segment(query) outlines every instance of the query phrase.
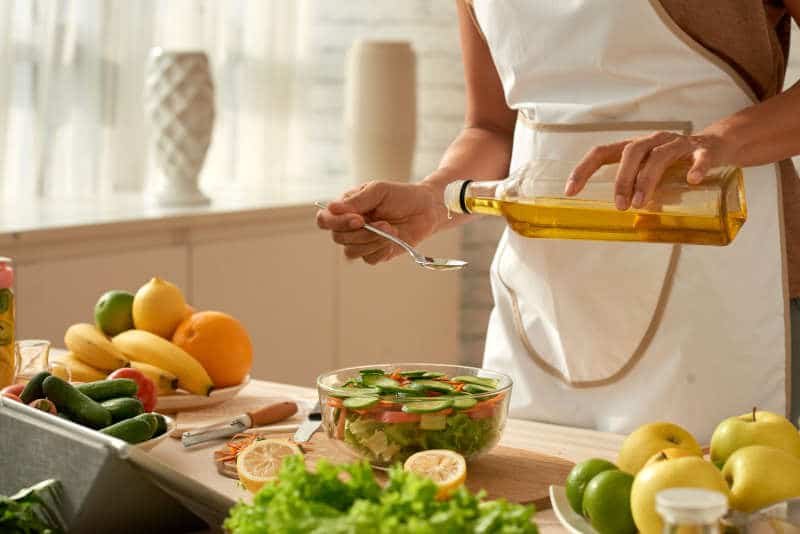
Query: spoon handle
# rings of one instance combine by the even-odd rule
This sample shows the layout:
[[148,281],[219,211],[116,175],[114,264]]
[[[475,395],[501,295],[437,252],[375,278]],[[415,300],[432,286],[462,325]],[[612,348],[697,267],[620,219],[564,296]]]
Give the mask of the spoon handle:
[[[364,223],[363,228],[397,244],[407,251],[412,257],[417,258],[418,254],[412,246],[403,240],[393,235],[383,231],[367,223]],[[314,205],[321,209],[325,209],[328,207],[326,203],[319,201],[315,201]]]

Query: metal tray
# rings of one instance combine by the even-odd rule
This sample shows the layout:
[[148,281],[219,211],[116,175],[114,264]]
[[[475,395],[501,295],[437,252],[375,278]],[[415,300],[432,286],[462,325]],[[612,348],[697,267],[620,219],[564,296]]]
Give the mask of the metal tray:
[[179,473],[142,450],[119,440],[0,396],[0,494],[8,495],[46,479],[53,478],[60,481],[64,489],[64,514],[71,533],[113,532],[117,533],[166,532],[221,532],[221,525],[233,501]]

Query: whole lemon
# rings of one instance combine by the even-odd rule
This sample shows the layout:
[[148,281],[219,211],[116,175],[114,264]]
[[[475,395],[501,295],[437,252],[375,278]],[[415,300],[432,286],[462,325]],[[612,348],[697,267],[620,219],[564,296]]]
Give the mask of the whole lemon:
[[168,339],[172,336],[177,327],[186,315],[186,303],[183,295],[179,288],[173,284],[158,277],[154,277],[137,291],[133,300],[132,312],[134,325],[136,329],[144,330]]

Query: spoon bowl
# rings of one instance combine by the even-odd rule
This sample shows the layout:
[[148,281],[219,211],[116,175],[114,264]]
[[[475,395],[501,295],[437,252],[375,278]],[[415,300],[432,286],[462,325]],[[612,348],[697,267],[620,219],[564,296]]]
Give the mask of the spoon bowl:
[[[363,228],[393,242],[408,252],[417,264],[426,269],[437,271],[453,271],[460,270],[467,266],[468,262],[456,259],[438,258],[429,257],[422,254],[415,249],[407,242],[377,228],[369,224],[365,223]],[[320,209],[327,209],[328,205],[323,202],[318,201],[313,204]]]

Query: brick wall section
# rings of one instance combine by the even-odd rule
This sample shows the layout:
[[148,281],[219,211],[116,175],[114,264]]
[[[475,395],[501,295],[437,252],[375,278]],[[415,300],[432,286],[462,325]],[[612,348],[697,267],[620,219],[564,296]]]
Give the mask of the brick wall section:
[[[418,132],[414,171],[414,179],[420,179],[436,168],[445,149],[462,127],[464,106],[463,71],[459,46],[455,4],[452,0],[349,0],[342,2],[315,0],[309,3],[309,57],[312,62],[308,71],[306,114],[314,126],[308,130],[317,180],[327,178],[346,181],[346,160],[342,125],[345,58],[350,44],[357,38],[399,39],[410,41],[417,55],[418,96]],[[463,349],[462,359],[466,363],[481,363],[485,330],[492,303],[488,278],[488,271],[498,236],[504,225],[501,218],[470,225],[465,229],[462,256],[472,264],[463,275],[461,336]]]
[[[463,76],[456,21],[455,4],[452,0],[350,0],[343,2],[312,0],[309,4],[309,56],[312,60],[306,85],[307,95],[306,112],[314,127],[309,129],[310,146],[316,179],[328,179],[346,182],[346,167],[342,123],[345,55],[354,38],[402,39],[410,41],[417,54],[418,68],[418,133],[414,172],[415,179],[420,179],[436,167],[442,153],[461,127],[464,107]],[[462,276],[461,328],[462,360],[466,363],[481,363],[486,327],[492,304],[488,272],[497,241],[504,227],[504,220],[487,218],[465,228],[462,255],[472,265]],[[800,34],[795,26],[793,54],[787,79],[791,82],[800,78]]]

